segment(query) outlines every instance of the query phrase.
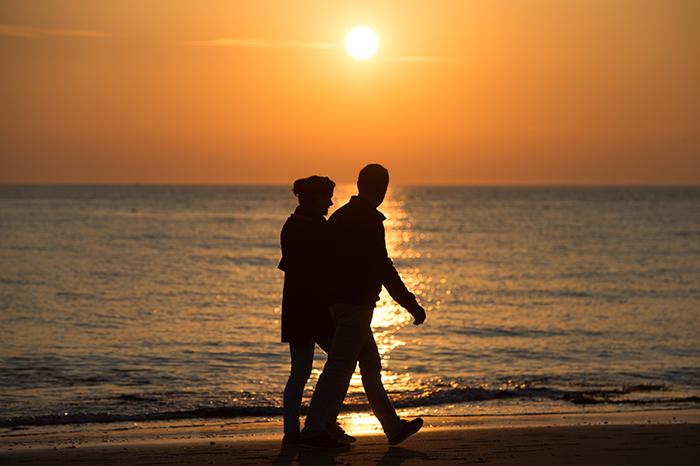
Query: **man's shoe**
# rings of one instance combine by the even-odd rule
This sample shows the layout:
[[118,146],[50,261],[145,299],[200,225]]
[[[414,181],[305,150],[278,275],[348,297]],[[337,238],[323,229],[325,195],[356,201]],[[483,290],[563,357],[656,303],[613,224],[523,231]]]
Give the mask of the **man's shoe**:
[[285,433],[282,440],[282,446],[285,447],[296,447],[299,445],[300,439],[300,434],[297,432],[293,432],[289,433]]
[[337,421],[329,426],[327,430],[330,435],[337,440],[342,442],[348,444],[356,442],[356,438],[346,433],[342,427]]
[[300,437],[299,446],[304,447],[316,448],[333,449],[337,450],[350,448],[350,444],[339,441],[328,433],[324,431],[312,436],[303,435]]
[[416,433],[420,430],[423,425],[423,421],[420,417],[414,419],[410,421],[401,420],[402,424],[401,431],[395,436],[389,438],[389,445],[396,445],[400,443],[412,435]]

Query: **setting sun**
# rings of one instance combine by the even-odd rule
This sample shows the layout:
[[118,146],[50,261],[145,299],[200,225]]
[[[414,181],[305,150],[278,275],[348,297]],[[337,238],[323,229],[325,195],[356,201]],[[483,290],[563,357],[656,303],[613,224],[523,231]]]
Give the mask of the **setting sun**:
[[346,36],[345,41],[345,47],[348,53],[354,58],[361,60],[365,60],[374,56],[378,49],[379,45],[379,41],[375,32],[367,26],[354,27]]

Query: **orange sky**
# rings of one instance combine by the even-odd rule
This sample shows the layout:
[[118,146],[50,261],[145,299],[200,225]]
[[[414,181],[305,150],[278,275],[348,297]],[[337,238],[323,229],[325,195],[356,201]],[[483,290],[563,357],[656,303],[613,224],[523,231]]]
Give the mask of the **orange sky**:
[[[159,183],[283,183],[315,173],[350,182],[364,163],[381,162],[390,169],[394,183],[411,184],[700,184],[700,4],[697,0],[327,1],[263,1],[85,0],[63,1],[3,0],[0,9],[0,182]],[[355,24],[368,24],[380,35],[380,52],[366,63],[353,60],[341,47],[344,35]]]

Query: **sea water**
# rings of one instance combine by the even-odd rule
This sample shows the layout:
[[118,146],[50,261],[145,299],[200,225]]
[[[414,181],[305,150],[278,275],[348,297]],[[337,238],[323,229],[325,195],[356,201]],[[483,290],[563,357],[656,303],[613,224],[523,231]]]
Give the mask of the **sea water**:
[[[383,292],[374,314],[373,326],[382,358],[384,382],[398,409],[420,414],[510,414],[700,407],[700,188],[524,188],[502,187],[393,187],[383,205],[388,250],[407,285],[416,293],[429,315],[424,326],[412,326],[410,316]],[[215,417],[278,416],[289,367],[288,347],[280,341],[280,308],[283,273],[276,268],[280,257],[279,230],[297,202],[287,186],[18,186],[0,185],[0,427],[105,421]],[[344,409],[354,412],[369,411],[358,374],[354,375]],[[304,400],[306,404],[326,356],[319,350]],[[348,201],[353,186],[337,187],[333,209]]]

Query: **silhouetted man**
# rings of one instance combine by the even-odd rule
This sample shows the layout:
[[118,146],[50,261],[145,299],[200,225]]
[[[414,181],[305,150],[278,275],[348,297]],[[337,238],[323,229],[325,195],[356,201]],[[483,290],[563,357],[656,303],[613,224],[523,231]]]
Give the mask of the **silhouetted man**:
[[[425,312],[405,286],[387,254],[383,223],[385,216],[376,209],[383,202],[389,182],[388,171],[379,164],[371,164],[361,170],[358,179],[358,194],[331,216],[328,222],[331,260],[329,293],[331,297],[329,310],[334,321],[335,330],[329,356],[314,391],[301,440],[301,444],[324,447],[343,447],[342,443],[323,429],[335,420],[347,392],[350,380],[360,357],[363,363],[363,383],[371,408],[381,424],[390,444],[398,444],[421,428],[423,421],[419,417],[409,422],[399,419],[381,381],[381,361],[370,325],[374,308],[383,284],[392,297],[414,317],[414,324],[419,325],[426,319]],[[376,378],[373,384],[366,384],[365,378]]]

